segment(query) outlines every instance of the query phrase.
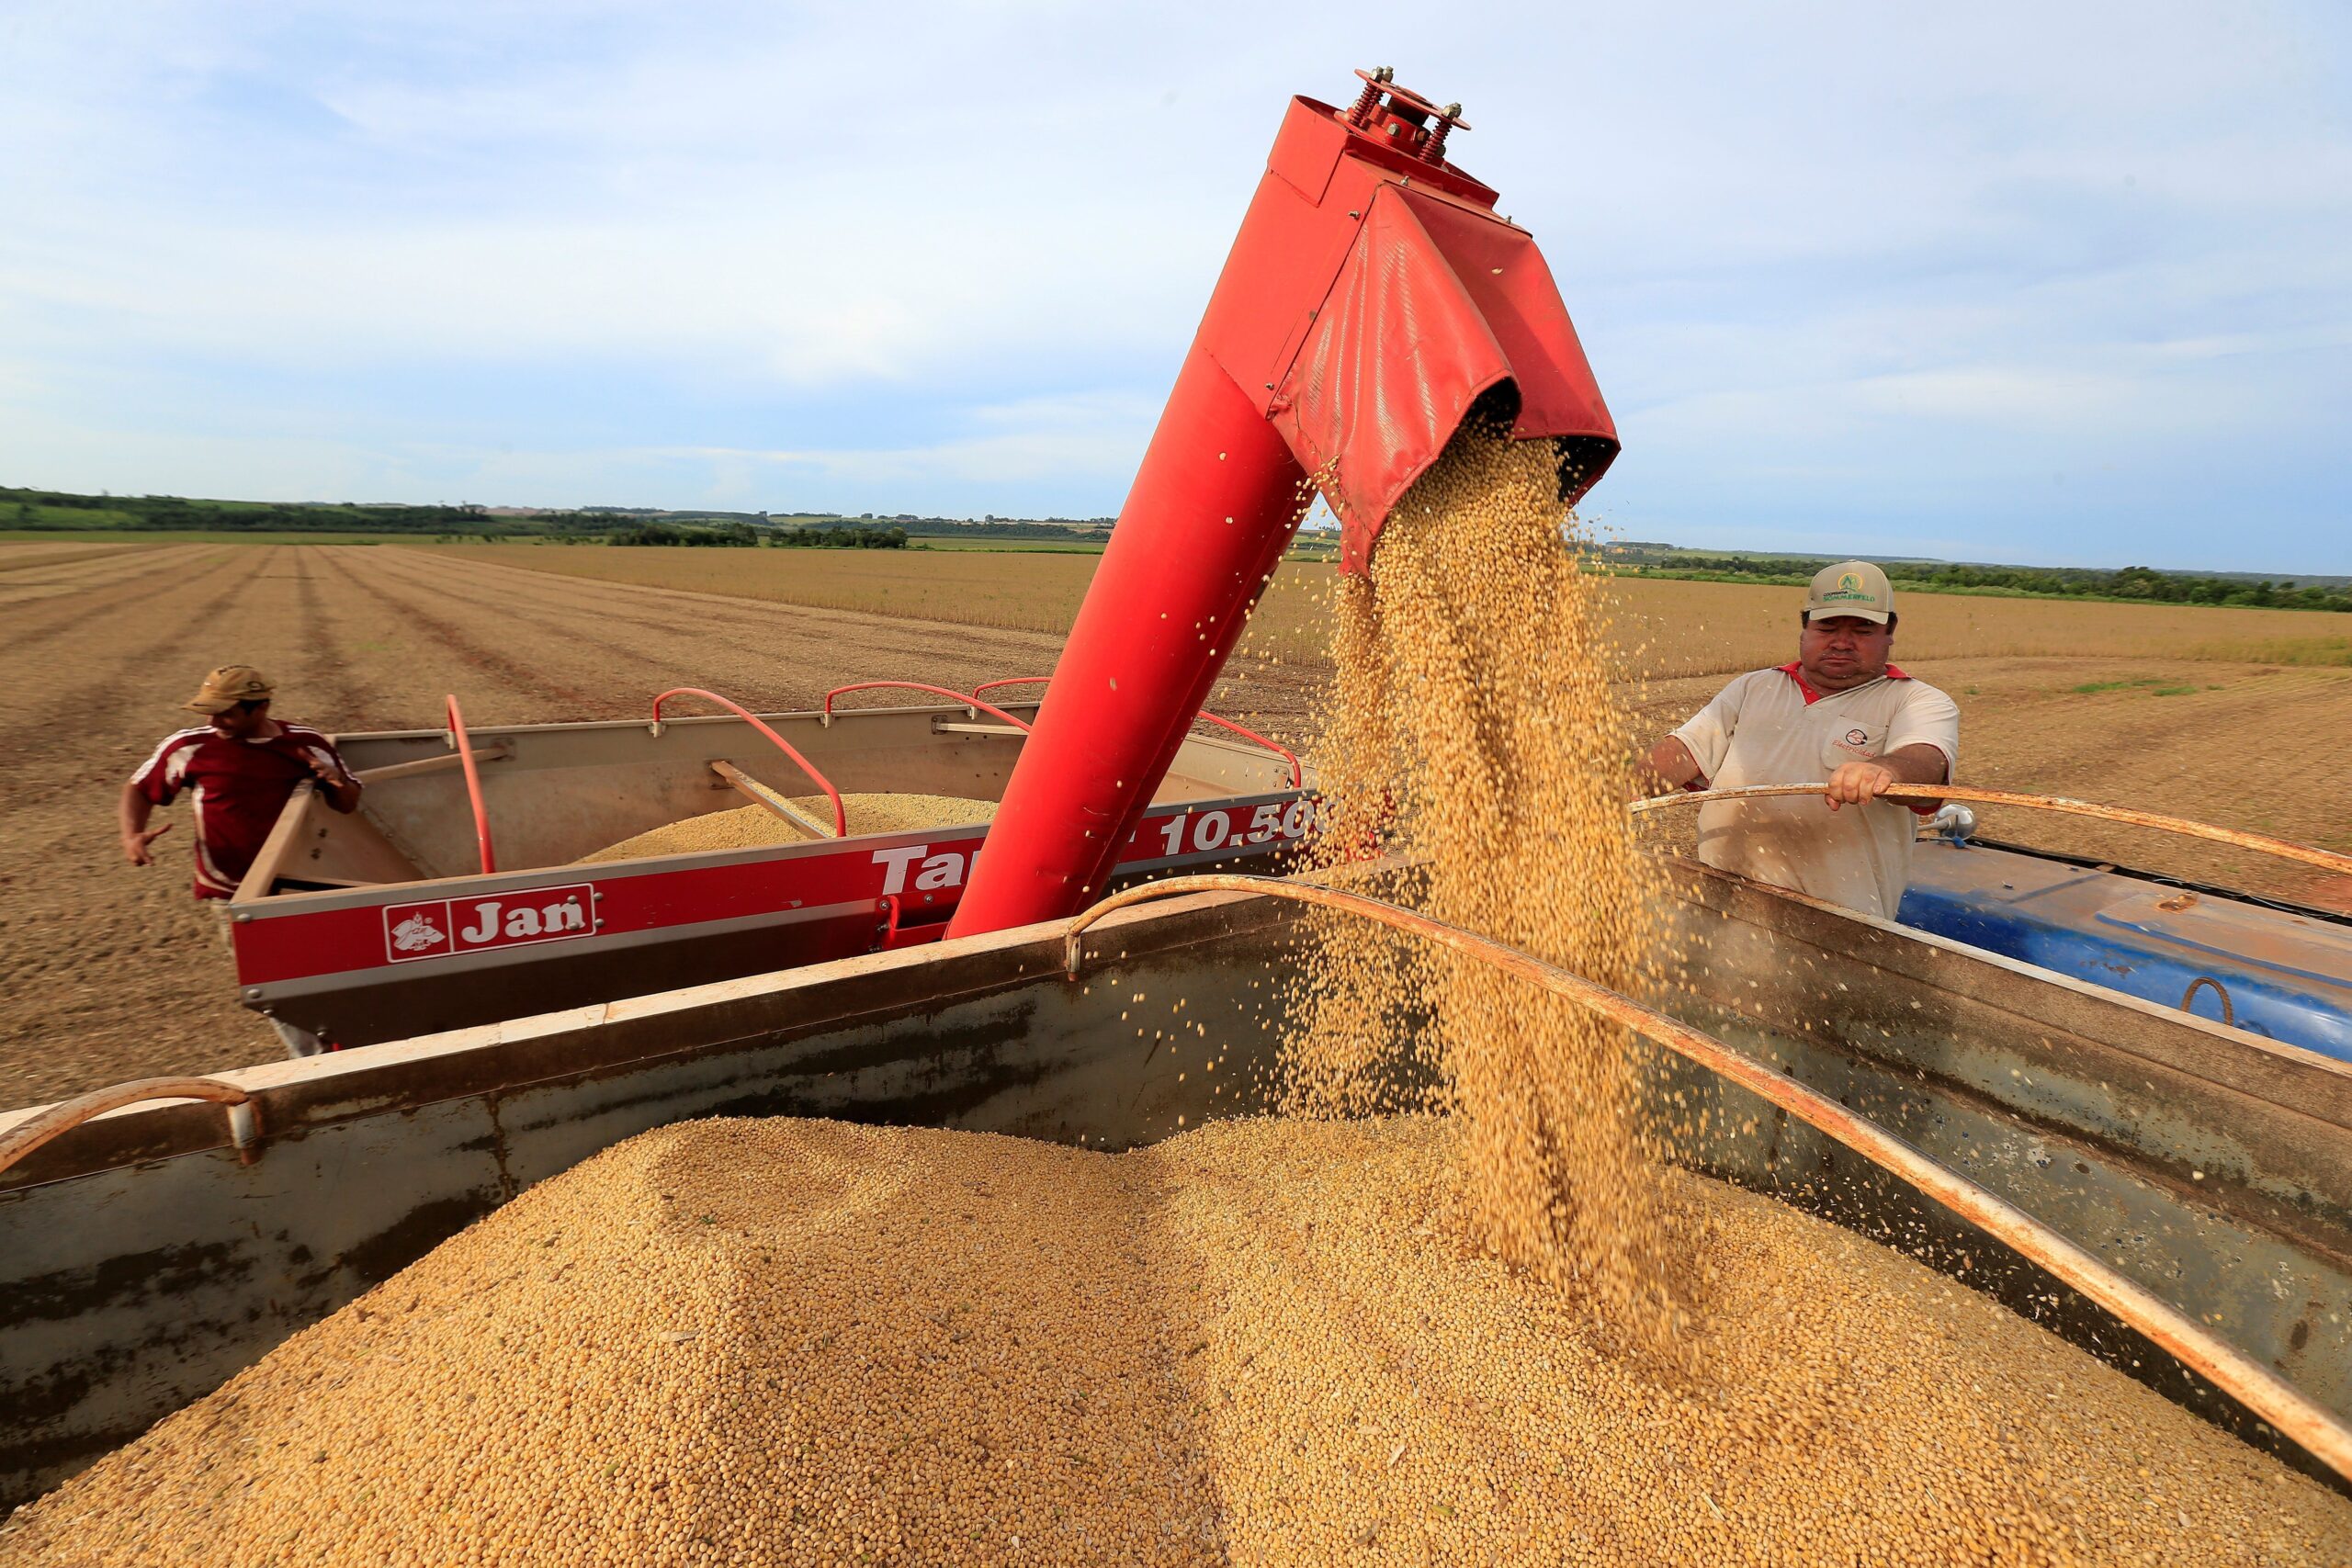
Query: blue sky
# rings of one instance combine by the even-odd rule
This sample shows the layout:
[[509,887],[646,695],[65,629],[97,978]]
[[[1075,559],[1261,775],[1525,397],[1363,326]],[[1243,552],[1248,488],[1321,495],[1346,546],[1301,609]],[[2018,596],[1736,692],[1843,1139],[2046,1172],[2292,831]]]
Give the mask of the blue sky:
[[1586,508],[1604,529],[1682,543],[2071,563],[2352,573],[2352,9],[2339,4],[1536,6],[987,4],[890,6],[459,3],[289,6],[121,0],[8,0],[0,34],[0,483],[247,497],[1099,515],[1116,510],[1291,92],[1345,99],[1352,65],[1387,63],[1476,126],[1451,149],[1543,243],[1618,420],[1626,452]]

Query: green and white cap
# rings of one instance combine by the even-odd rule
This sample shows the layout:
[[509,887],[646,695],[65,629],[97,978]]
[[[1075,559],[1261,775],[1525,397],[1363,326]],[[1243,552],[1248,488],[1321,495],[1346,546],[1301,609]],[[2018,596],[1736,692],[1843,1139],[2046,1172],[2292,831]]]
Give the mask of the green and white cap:
[[1878,566],[1863,561],[1850,560],[1826,567],[1813,577],[1805,612],[1808,617],[1850,615],[1884,625],[1894,613],[1892,589],[1886,575]]

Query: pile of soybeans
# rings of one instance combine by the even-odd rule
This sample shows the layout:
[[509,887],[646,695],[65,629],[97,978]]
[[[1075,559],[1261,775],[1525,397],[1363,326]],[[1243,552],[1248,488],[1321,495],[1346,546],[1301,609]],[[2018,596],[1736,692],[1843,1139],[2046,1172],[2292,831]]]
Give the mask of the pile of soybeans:
[[[810,841],[817,837],[764,807],[756,804],[688,818],[653,829],[581,858],[582,864],[719,850],[755,848]],[[842,796],[849,836],[924,830],[990,821],[998,809],[996,802],[948,796],[890,793],[849,793]],[[833,813],[830,798],[819,795],[789,799],[787,805],[830,830]]]
[[1231,1121],[1128,1155],[1095,1154],[1000,1136],[786,1120],[707,1121],[647,1133],[544,1183],[0,1528],[0,1562],[14,1565],[913,1563],[2341,1563],[2352,1557],[2352,1506],[1990,1303],[1922,1267],[1762,1197],[1679,1176],[1663,1195],[1723,1266],[1683,1364],[1619,1353],[1555,1290],[1454,1239],[1452,1124],[1421,1117],[1361,1122]]

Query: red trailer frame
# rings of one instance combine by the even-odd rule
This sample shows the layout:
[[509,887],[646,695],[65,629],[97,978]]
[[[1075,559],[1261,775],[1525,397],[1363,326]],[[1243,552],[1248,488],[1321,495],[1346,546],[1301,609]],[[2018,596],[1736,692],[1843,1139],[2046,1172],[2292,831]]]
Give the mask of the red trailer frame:
[[[355,817],[340,818],[300,789],[226,914],[243,1002],[343,1047],[366,1044],[926,942],[942,936],[989,830],[987,823],[579,864],[580,856],[666,822],[782,795],[887,791],[998,799],[1022,748],[1035,703],[996,705],[973,696],[959,704],[754,716],[740,708],[726,717],[472,728],[465,746],[439,730],[348,735],[337,742],[369,786]],[[1272,869],[1314,830],[1315,807],[1306,773],[1287,752],[1196,735],[1116,857],[1122,883],[1217,863]],[[480,873],[480,840],[494,831],[502,870]],[[824,828],[842,819],[820,807]]]

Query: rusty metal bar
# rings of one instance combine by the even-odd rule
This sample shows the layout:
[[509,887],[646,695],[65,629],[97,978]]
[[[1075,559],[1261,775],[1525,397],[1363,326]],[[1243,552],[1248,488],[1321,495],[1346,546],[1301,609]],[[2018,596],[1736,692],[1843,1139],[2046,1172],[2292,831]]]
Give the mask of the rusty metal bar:
[[259,1132],[251,1097],[241,1088],[218,1079],[188,1077],[165,1077],[132,1080],[92,1091],[58,1103],[31,1115],[0,1134],[0,1172],[7,1168],[57,1137],[89,1120],[125,1106],[158,1100],[197,1100],[226,1106],[231,1141],[248,1164]]
[[1115,909],[1158,899],[1211,891],[1251,893],[1305,903],[1366,918],[1483,962],[1581,1005],[1737,1084],[1842,1144],[2015,1250],[2152,1341],[2303,1449],[2346,1482],[2352,1482],[2352,1428],[2270,1370],[2013,1205],[1935,1162],[1880,1126],[1768,1065],[1634,999],[1500,942],[1408,909],[1338,888],[1297,881],[1205,873],[1142,885],[1105,898],[1072,919],[1065,930],[1065,967],[1073,978],[1081,970],[1083,930]]
[[[1888,786],[1883,797],[1898,801],[1961,801],[2038,808],[2201,838],[2291,860],[2341,874],[2352,875],[2352,856],[2262,835],[2152,813],[2063,797],[2036,795],[1950,784],[1895,784]],[[1678,793],[1634,802],[1629,809],[1637,814],[1666,807],[1724,800],[1826,794],[1827,785],[1816,783]]]
[[780,796],[750,777],[731,762],[724,760],[715,760],[708,764],[715,773],[740,793],[772,814],[819,840],[829,835],[824,826],[794,807],[787,798]]
[[2191,1006],[2200,988],[2210,987],[2219,998],[2222,1015],[2222,1021],[2226,1025],[2234,1026],[2234,1011],[2232,998],[2221,981],[2211,976],[2200,975],[2192,980],[2185,992],[2178,1008],[2185,1012],[2192,1011]]
[[[372,786],[384,782],[443,772],[460,767],[463,763],[463,754],[454,751],[405,762],[392,763],[356,772],[353,776],[364,786]],[[513,755],[512,747],[502,741],[471,751],[472,760],[477,763],[506,760]]]

